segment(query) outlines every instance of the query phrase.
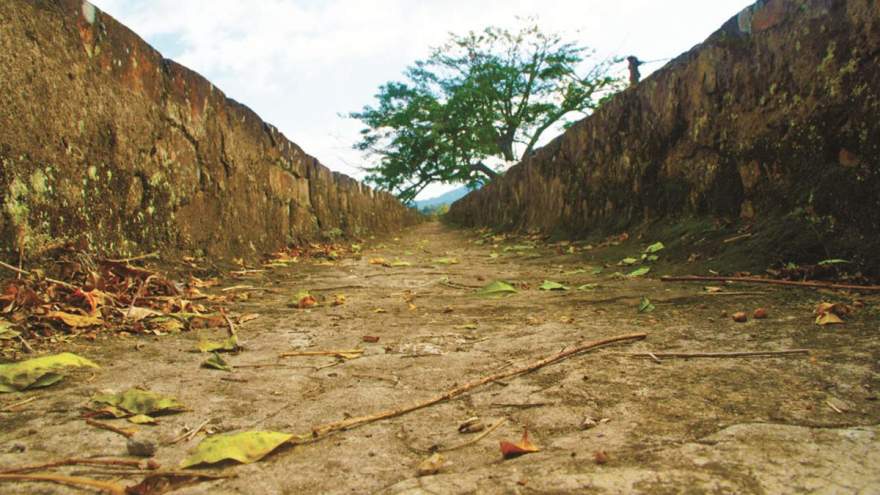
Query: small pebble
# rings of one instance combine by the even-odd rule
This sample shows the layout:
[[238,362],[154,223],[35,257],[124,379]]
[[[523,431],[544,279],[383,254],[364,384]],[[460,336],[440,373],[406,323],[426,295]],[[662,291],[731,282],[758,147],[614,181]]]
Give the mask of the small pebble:
[[765,308],[758,308],[754,310],[753,314],[753,318],[756,319],[763,319],[767,318],[768,314]]
[[732,319],[736,322],[746,322],[748,318],[746,313],[744,312],[737,312],[732,315]]

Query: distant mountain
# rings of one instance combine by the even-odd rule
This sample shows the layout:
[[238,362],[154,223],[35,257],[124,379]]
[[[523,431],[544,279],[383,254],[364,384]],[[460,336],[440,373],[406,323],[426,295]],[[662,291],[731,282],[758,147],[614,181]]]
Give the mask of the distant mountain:
[[468,194],[470,191],[467,187],[463,186],[438,196],[424,200],[416,200],[414,203],[417,209],[428,208],[433,208],[445,204],[450,204]]

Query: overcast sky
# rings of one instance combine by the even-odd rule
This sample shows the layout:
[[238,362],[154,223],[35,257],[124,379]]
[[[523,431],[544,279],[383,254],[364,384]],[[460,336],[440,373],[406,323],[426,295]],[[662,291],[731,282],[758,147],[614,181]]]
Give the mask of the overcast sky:
[[[380,83],[399,79],[406,66],[429,55],[429,48],[443,43],[449,32],[462,33],[491,25],[513,27],[518,17],[534,16],[545,31],[558,31],[597,50],[599,57],[636,54],[642,61],[673,57],[699,43],[752,0],[284,0],[93,0],[94,4],[134,30],[162,54],[201,73],[232,98],[245,104],[330,168],[360,178],[365,158],[351,148],[361,127],[358,122],[340,116],[371,103]],[[423,198],[435,195],[449,188],[433,187],[422,193]],[[646,73],[663,65],[659,63],[646,67]]]

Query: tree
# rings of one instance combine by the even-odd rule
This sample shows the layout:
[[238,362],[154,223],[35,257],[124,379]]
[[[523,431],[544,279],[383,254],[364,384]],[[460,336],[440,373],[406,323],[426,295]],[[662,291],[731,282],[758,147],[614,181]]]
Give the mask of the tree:
[[485,161],[492,159],[512,162],[531,153],[545,131],[558,124],[568,125],[573,119],[590,113],[621,86],[621,81],[609,74],[615,60],[604,60],[585,67],[585,61],[592,52],[576,43],[563,41],[562,35],[542,32],[536,24],[528,24],[515,31],[494,27],[462,36],[452,35],[447,43],[432,50],[431,56],[406,69],[404,82],[390,82],[381,86],[377,95],[378,106],[365,106],[362,111],[349,114],[365,125],[361,139],[354,147],[376,157],[376,165],[367,168],[369,182],[396,193],[403,201],[410,201],[431,182],[464,183],[473,188],[496,177],[499,173]]

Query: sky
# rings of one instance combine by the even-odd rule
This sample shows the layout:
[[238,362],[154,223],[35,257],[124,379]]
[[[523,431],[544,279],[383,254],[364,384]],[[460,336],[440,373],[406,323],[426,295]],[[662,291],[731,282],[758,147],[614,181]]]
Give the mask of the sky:
[[[360,122],[344,116],[371,103],[381,83],[401,79],[406,66],[429,55],[431,47],[441,45],[451,33],[462,34],[491,25],[512,28],[519,25],[518,18],[534,17],[543,30],[557,32],[595,50],[598,58],[635,55],[642,60],[670,59],[696,45],[753,1],[748,0],[250,0],[91,0],[96,6],[131,28],[165,56],[199,72],[230,97],[245,104],[328,167],[360,179],[365,174],[362,168],[370,159],[351,147],[359,139]],[[419,198],[433,197],[456,186],[437,185],[427,188]],[[662,61],[641,68],[644,75],[662,66]],[[625,63],[616,70],[625,73]]]

